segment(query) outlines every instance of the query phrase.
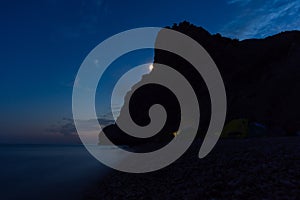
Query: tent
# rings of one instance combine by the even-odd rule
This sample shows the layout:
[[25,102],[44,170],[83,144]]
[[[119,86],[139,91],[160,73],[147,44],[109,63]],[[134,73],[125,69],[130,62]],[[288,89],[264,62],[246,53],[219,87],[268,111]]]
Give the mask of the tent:
[[226,124],[222,132],[221,137],[224,138],[239,138],[254,137],[258,137],[265,136],[267,132],[267,130],[265,126],[259,123],[255,122],[251,122],[247,119],[235,119]]

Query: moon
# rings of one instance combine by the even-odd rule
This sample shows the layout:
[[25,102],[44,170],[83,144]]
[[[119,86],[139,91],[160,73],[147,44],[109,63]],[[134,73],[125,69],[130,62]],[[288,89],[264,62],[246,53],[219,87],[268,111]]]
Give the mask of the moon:
[[150,63],[149,68],[150,73],[152,71],[154,67],[153,64],[151,64]]

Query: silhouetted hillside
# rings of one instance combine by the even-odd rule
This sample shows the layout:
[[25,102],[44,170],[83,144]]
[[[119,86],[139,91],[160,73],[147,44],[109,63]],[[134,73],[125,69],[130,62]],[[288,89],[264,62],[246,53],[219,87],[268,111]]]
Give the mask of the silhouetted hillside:
[[[265,124],[271,130],[284,130],[289,133],[296,132],[295,127],[299,125],[300,101],[300,31],[294,31],[285,32],[262,39],[249,39],[241,41],[223,37],[219,34],[212,35],[201,27],[197,27],[187,22],[183,22],[177,25],[175,24],[170,28],[181,32],[191,37],[201,44],[211,56],[217,65],[222,76],[226,87],[228,106],[227,121],[238,118],[245,118]],[[177,130],[180,117],[180,112],[177,101],[172,99],[172,95],[165,89],[155,85],[152,87],[143,87],[136,92],[130,102],[130,111],[134,121],[141,125],[145,125],[150,122],[148,116],[148,108],[155,103],[160,103],[166,106],[168,114],[168,120],[166,125],[158,136],[147,139],[152,141],[155,137],[158,141],[164,136],[168,135],[166,140],[169,140],[171,135],[165,133],[171,133]],[[210,102],[207,89],[202,79],[188,62],[180,57],[171,53],[159,50],[155,50],[155,62],[165,64],[177,70],[187,78],[195,90],[200,103],[201,114],[200,131],[204,133],[209,122],[210,110]],[[118,144],[123,143],[131,143],[140,142],[140,140],[125,136],[120,137],[121,133],[116,125],[105,127],[104,131],[111,138],[115,138],[114,142]],[[155,66],[154,69],[148,76],[155,72]],[[122,118],[122,110],[120,116]]]

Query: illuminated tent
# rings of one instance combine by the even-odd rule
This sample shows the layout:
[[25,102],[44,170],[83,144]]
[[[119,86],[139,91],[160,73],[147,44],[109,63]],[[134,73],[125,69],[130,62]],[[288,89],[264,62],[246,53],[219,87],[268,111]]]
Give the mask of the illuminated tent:
[[235,119],[231,121],[230,121],[223,129],[221,137],[226,138],[239,138],[254,137],[258,137],[265,136],[267,132],[267,130],[265,126],[259,123],[253,122],[249,122],[249,120],[247,119]]

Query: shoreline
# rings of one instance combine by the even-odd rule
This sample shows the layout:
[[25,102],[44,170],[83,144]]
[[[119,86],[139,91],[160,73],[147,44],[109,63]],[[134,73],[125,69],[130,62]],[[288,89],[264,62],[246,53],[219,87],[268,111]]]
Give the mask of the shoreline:
[[272,138],[227,139],[220,140],[214,149],[208,156],[203,159],[198,159],[198,153],[200,146],[195,142],[182,157],[170,165],[158,171],[142,174],[133,174],[125,173],[114,170],[98,181],[98,184],[90,188],[85,193],[84,199],[94,200],[95,199],[126,199],[130,198],[147,199],[251,199],[297,199],[300,195],[300,190],[298,187],[300,183],[300,137],[276,137]]

